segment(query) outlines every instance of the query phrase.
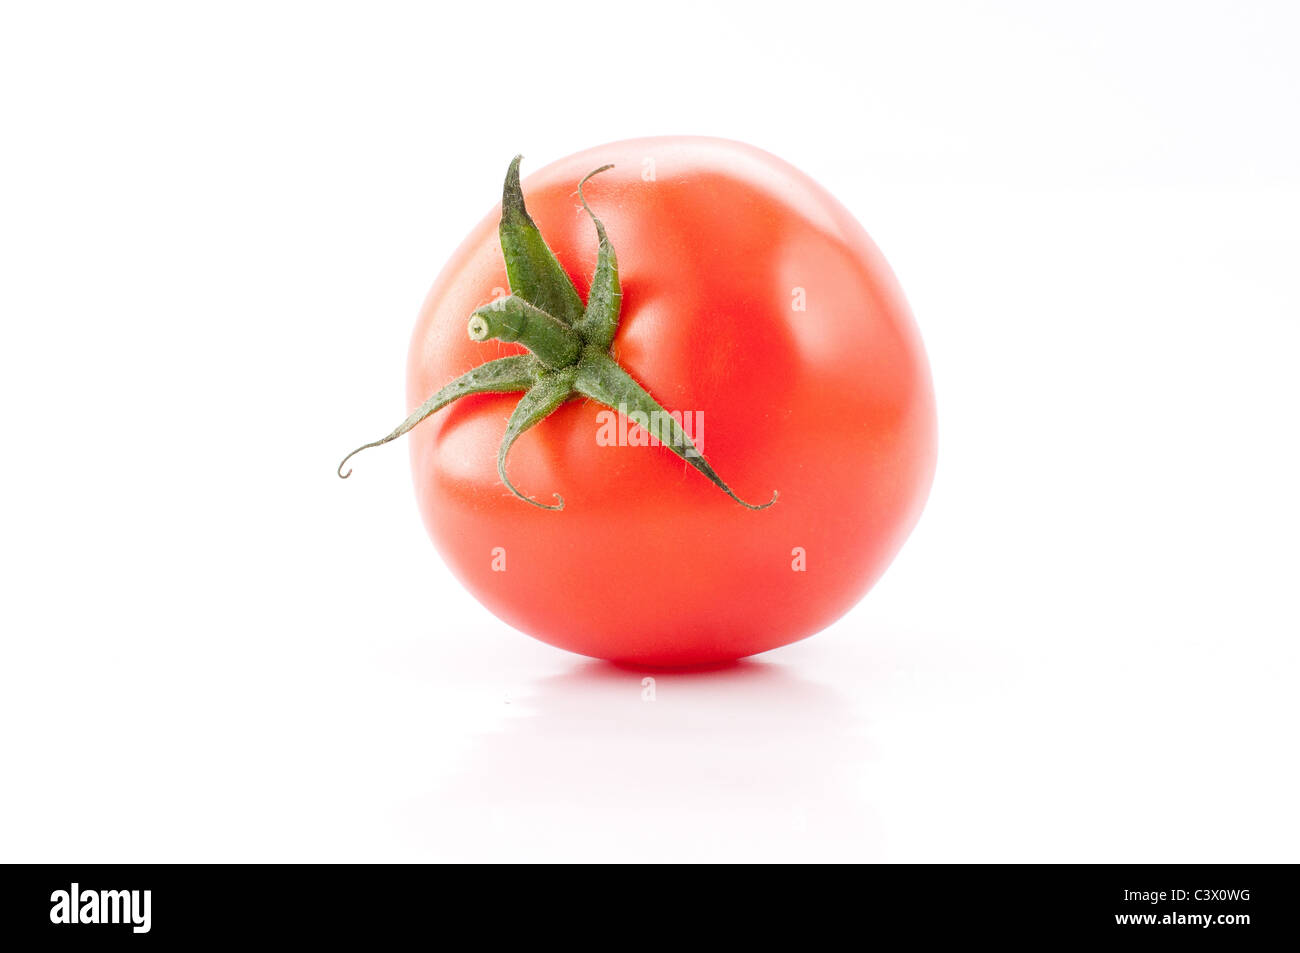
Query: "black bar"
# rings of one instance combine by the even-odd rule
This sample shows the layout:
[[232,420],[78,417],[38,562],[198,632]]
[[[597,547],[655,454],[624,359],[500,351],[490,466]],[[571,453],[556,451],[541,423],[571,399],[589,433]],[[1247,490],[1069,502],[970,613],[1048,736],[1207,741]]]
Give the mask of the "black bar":
[[[574,865],[555,872],[414,866],[147,865],[143,866],[7,866],[9,889],[0,893],[0,931],[41,945],[125,945],[261,940],[325,941],[369,947],[398,941],[415,929],[449,942],[464,928],[483,930],[482,905],[494,910],[492,936],[514,927],[545,933],[553,923],[557,942],[592,914],[603,918],[602,931],[622,920],[627,936],[677,936],[691,919],[761,929],[782,922],[819,933],[837,919],[861,942],[898,934],[920,939],[1082,939],[1108,942],[1211,942],[1236,947],[1262,940],[1287,942],[1297,935],[1294,866],[1175,865],[1163,866],[868,866],[817,870],[772,868],[621,869],[595,872]],[[117,923],[68,922],[73,883],[82,906],[77,919],[118,919]]]

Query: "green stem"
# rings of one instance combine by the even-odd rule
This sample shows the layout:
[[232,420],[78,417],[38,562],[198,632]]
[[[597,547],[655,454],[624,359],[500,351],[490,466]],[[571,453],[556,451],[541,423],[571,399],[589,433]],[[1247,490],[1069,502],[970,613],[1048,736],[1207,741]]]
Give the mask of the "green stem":
[[546,312],[515,296],[509,296],[495,301],[474,311],[468,323],[469,337],[476,342],[495,338],[503,341],[521,343],[549,368],[567,367],[575,362],[582,348],[582,339],[577,333]]

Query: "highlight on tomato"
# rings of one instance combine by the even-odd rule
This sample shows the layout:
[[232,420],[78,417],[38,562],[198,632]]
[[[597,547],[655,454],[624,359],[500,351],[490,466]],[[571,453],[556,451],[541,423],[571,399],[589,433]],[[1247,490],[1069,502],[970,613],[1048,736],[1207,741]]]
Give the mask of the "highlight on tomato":
[[502,621],[543,641],[580,654],[641,665],[684,666],[726,661],[769,650],[819,632],[857,603],[887,567],[920,516],[937,461],[933,390],[921,340],[897,280],[862,226],[827,192],[792,166],[756,148],[716,138],[668,137],[621,141],[565,158],[520,181],[520,157],[509,163],[501,203],[460,245],[429,291],[417,322],[408,359],[409,416],[389,434],[347,455],[338,474],[357,452],[408,435],[418,504],[432,541],[461,582]]

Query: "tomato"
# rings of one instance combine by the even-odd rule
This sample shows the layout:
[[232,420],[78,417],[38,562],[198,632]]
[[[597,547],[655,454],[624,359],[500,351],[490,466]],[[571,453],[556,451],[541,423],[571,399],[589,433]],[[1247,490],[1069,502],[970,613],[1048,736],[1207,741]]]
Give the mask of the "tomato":
[[[935,408],[927,360],[906,301],[889,267],[862,227],[830,194],[792,166],[756,148],[719,139],[674,137],[620,141],[562,159],[525,178],[522,190],[529,214],[583,301],[587,301],[597,263],[597,215],[617,255],[622,307],[610,354],[658,403],[693,425],[698,448],[743,506],[672,449],[644,444],[645,428],[622,421],[596,400],[574,395],[520,437],[509,453],[509,482],[537,503],[563,497],[562,510],[530,505],[508,491],[497,470],[498,451],[520,394],[472,393],[432,415],[410,431],[410,453],[419,508],[436,547],[459,580],[502,621],[545,642],[584,655],[652,666],[683,666],[731,660],[787,644],[822,630],[858,602],[887,567],[920,515],[937,461]],[[498,230],[499,206],[472,231],[439,275],[420,311],[409,352],[408,397],[413,408],[458,376],[494,358],[528,353],[518,342],[470,340],[465,321],[511,291]],[[582,188],[592,216],[579,201],[578,180],[611,163]]]

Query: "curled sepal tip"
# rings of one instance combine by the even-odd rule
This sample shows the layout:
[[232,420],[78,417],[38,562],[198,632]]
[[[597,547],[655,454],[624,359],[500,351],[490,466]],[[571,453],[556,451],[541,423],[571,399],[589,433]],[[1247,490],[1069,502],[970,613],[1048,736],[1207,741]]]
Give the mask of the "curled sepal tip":
[[365,444],[351,451],[340,463],[337,469],[338,476],[342,479],[346,479],[350,477],[353,471],[350,469],[343,473],[343,467],[355,455],[366,449],[381,445],[388,441],[389,437],[380,440]]
[[596,175],[614,168],[614,164],[606,164],[587,173],[579,182],[577,189],[580,201],[586,211],[593,220],[600,240],[605,242],[606,234],[603,225],[595,215],[585,198],[584,187],[588,180]]
[[512,495],[524,502],[543,510],[554,511],[559,511],[565,509],[565,499],[558,493],[551,494],[557,502],[552,505],[545,504],[520,492],[507,480],[503,477],[506,486]]

